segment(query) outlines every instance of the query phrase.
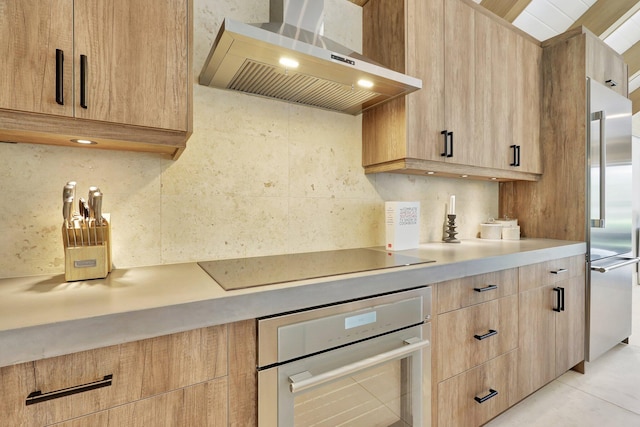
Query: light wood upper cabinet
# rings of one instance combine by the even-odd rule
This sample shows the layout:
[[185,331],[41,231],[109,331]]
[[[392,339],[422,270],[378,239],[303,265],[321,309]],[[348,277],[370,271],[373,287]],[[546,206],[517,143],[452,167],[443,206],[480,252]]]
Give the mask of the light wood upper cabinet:
[[95,141],[100,148],[161,153],[176,158],[181,154],[192,131],[192,0],[171,0],[159,3],[148,0],[121,0],[89,2],[66,0],[6,0],[0,8],[1,37],[0,52],[5,59],[0,66],[0,141],[76,146],[71,139],[87,139]]
[[[73,2],[68,0],[13,0],[0,3],[0,55],[3,59],[0,63],[0,108],[30,112],[69,116],[73,115],[72,99],[73,43]],[[58,78],[62,89],[62,99],[68,102],[64,105],[56,104],[56,84]],[[62,69],[57,76],[56,50],[60,51],[64,59]]]
[[610,88],[623,96],[628,97],[628,70],[623,57],[613,50],[604,45],[601,40],[589,33],[586,42],[586,56],[587,76]]
[[[468,175],[473,178],[500,178],[504,180],[537,180],[541,171],[538,151],[541,75],[540,46],[494,16],[490,16],[473,2],[465,0],[406,0],[395,2],[368,2],[363,9],[364,54],[393,69],[423,79],[423,89],[366,112],[363,116],[363,164],[366,173],[389,172],[423,174],[430,171],[445,176]],[[519,147],[520,165],[511,165],[516,151],[512,146]],[[521,69],[527,71],[523,77],[516,76]],[[527,51],[519,55],[519,49]],[[405,54],[399,59],[398,52]]]
[[[188,129],[187,114],[188,89],[186,80],[188,60],[188,12],[185,0],[173,0],[157,2],[122,0],[96,1],[95,2],[75,1],[74,6],[74,37],[75,99],[76,117],[111,122],[184,131]],[[86,108],[82,107],[81,58],[86,55]]]

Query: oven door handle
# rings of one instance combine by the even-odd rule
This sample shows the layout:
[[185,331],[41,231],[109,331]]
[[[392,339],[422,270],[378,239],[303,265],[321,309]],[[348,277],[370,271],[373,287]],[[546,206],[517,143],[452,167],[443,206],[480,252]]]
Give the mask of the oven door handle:
[[415,337],[404,340],[403,346],[387,352],[383,353],[349,364],[317,375],[312,375],[308,370],[289,377],[290,387],[290,391],[294,394],[325,383],[339,378],[347,376],[370,367],[408,355],[430,345],[430,341]]

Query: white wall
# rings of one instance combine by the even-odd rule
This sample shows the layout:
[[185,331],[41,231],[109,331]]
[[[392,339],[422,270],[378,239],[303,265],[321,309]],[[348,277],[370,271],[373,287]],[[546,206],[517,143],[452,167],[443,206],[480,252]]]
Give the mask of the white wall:
[[[479,223],[498,214],[498,183],[391,174],[365,175],[361,166],[361,118],[194,85],[194,131],[181,158],[175,162],[147,154],[21,144],[0,144],[0,277],[64,272],[64,257],[60,233],[63,184],[74,179],[83,195],[91,184],[99,186],[104,193],[104,211],[112,213],[113,235],[113,258],[116,268],[166,263],[381,245],[384,239],[383,205],[385,200],[419,200],[421,204],[421,241],[441,241],[445,209],[450,194],[455,194],[460,238],[475,238]],[[223,17],[249,22],[268,21],[268,0],[195,0],[194,74],[198,75]],[[358,50],[361,44],[360,8],[344,0],[326,0],[327,20],[324,35]]]

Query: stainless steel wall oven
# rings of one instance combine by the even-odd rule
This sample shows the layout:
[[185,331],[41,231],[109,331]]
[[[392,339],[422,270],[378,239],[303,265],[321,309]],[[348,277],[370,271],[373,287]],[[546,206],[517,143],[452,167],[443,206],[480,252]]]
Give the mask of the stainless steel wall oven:
[[258,319],[258,427],[353,426],[429,426],[431,418],[431,324],[431,287],[423,287],[410,290]]

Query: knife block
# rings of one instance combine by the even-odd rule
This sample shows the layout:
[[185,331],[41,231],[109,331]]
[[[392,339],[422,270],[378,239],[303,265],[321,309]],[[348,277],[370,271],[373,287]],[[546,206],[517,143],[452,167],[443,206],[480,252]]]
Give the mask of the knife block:
[[73,221],[72,227],[62,226],[62,235],[65,254],[65,278],[66,282],[101,278],[105,278],[111,270],[111,246],[110,215],[104,213],[102,225],[88,224],[78,221]]

